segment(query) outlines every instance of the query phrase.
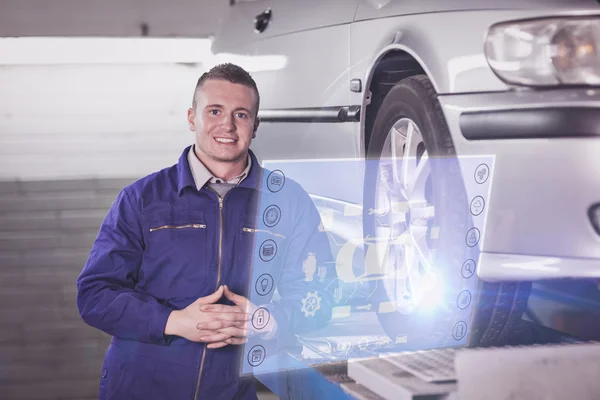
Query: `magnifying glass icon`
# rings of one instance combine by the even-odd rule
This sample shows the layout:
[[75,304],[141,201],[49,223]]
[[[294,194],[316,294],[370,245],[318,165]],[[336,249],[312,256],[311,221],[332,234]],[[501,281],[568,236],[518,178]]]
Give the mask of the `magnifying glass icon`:
[[462,270],[462,274],[464,278],[468,278],[472,276],[474,273],[475,266],[475,262],[471,259],[466,261],[463,265]]

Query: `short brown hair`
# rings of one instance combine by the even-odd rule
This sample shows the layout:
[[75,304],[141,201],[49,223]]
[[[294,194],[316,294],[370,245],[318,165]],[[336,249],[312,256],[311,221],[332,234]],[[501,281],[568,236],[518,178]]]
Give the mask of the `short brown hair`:
[[254,90],[257,99],[256,110],[258,111],[260,103],[260,97],[256,83],[248,72],[239,66],[231,63],[224,63],[216,66],[204,73],[202,75],[198,80],[194,92],[192,105],[194,110],[196,109],[196,96],[198,91],[207,80],[225,80],[232,83],[244,85]]

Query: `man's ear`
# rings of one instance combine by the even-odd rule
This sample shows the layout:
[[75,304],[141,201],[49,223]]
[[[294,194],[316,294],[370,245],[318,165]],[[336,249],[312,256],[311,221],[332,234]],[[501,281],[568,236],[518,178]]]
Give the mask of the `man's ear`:
[[258,128],[260,124],[260,118],[258,117],[255,118],[253,133],[252,138],[254,138],[256,137],[256,133]]
[[189,108],[187,112],[187,117],[189,129],[194,132],[195,132],[196,128],[195,123],[195,112],[193,108]]

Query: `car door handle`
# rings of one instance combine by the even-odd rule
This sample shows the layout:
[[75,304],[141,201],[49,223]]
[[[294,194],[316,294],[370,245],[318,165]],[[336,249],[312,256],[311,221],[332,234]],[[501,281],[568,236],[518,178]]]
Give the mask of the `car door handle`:
[[270,8],[268,8],[260,14],[255,17],[254,22],[255,32],[258,33],[262,33],[267,27],[270,21],[272,16],[272,12]]

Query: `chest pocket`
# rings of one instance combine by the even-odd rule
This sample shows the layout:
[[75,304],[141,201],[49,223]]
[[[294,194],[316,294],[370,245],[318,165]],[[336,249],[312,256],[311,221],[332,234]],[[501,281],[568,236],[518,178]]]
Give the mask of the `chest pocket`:
[[159,298],[167,299],[176,298],[197,297],[206,281],[208,268],[208,258],[207,249],[211,248],[208,242],[207,230],[209,229],[203,214],[186,214],[166,213],[146,216],[146,250],[142,267],[141,283],[152,293]]

